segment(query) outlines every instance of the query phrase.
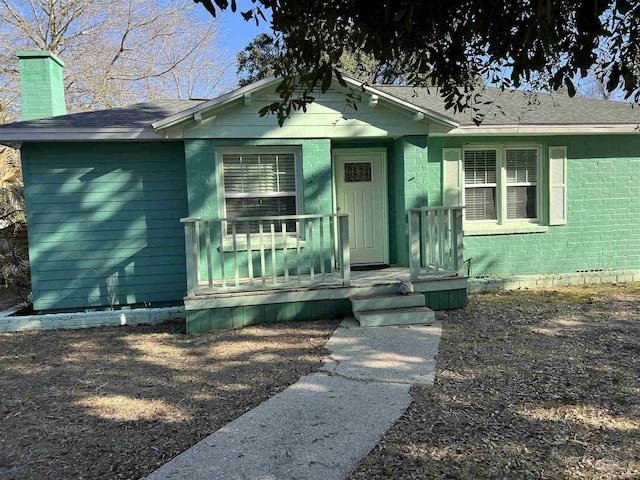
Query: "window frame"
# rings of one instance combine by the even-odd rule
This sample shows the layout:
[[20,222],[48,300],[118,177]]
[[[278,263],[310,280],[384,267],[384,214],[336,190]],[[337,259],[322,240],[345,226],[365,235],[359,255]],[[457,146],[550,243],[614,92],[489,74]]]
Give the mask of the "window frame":
[[[224,171],[224,155],[264,155],[293,154],[294,158],[295,192],[295,215],[300,215],[303,209],[303,183],[302,160],[302,149],[300,145],[241,146],[224,146],[215,148],[215,164],[218,210],[219,218],[227,218],[227,198],[250,198],[254,197],[275,198],[287,196],[279,192],[262,192],[258,195],[236,193],[227,197],[225,192]],[[225,252],[227,248],[227,243],[231,244],[231,234],[227,233],[227,222],[222,222],[225,234]],[[237,243],[246,242],[246,234],[237,234]],[[295,232],[287,232],[287,237],[295,239]],[[259,237],[260,233],[252,232],[251,237]],[[300,232],[300,238],[304,238],[304,232]],[[279,239],[281,243],[281,235],[278,235]]]
[[[542,180],[543,176],[542,167],[543,162],[542,155],[542,145],[526,143],[510,143],[508,144],[473,144],[463,145],[461,149],[461,190],[462,204],[466,206],[466,189],[475,187],[465,182],[465,151],[477,151],[492,150],[496,152],[496,220],[468,220],[463,212],[463,220],[467,228],[478,229],[496,227],[512,227],[520,225],[543,225],[543,189]],[[536,150],[536,218],[507,219],[507,186],[520,184],[507,184],[506,150]]]

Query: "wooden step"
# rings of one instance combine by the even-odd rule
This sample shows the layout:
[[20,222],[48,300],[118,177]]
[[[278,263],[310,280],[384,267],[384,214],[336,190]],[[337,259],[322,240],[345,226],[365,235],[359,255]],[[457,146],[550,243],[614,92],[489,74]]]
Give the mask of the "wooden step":
[[420,293],[413,293],[408,295],[391,294],[387,295],[355,296],[350,298],[352,305],[352,309],[353,313],[365,311],[384,310],[418,307],[425,307],[425,296]]
[[354,312],[354,316],[359,322],[361,327],[389,326],[419,324],[431,324],[435,322],[435,313],[427,307],[422,306],[420,307],[398,308],[392,309]]

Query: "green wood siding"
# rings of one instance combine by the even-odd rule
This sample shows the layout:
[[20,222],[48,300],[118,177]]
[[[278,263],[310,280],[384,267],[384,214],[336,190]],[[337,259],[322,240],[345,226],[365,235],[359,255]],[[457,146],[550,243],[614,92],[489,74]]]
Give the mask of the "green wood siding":
[[567,146],[567,225],[549,226],[547,232],[496,235],[464,236],[464,258],[473,258],[470,275],[518,275],[556,273],[568,273],[584,270],[640,270],[640,137],[636,135],[620,136],[588,136],[508,137],[480,138],[431,138],[429,143],[430,151],[430,162],[441,162],[442,148],[459,148],[464,144],[534,143],[542,146],[543,168],[540,175],[543,192],[543,210],[548,209],[548,166],[546,160],[549,146]]
[[424,292],[425,296],[425,305],[433,310],[443,310],[465,308],[468,302],[468,298],[467,289],[456,289],[452,290],[448,290]]
[[24,144],[22,153],[35,310],[49,310],[147,303],[152,305],[179,303],[186,292],[184,233],[179,219],[187,215],[184,152],[182,142],[144,143],[104,143]]
[[351,305],[348,299],[330,301],[316,301],[296,302],[262,305],[251,305],[239,307],[233,307],[187,311],[187,333],[196,333],[222,329],[239,328],[257,324],[302,321],[310,321],[345,317],[351,313]]

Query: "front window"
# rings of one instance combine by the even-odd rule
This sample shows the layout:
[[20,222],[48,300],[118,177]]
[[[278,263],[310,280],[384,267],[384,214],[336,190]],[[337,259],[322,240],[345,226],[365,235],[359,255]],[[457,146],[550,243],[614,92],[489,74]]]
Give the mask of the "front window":
[[531,222],[538,218],[538,193],[537,182],[540,156],[538,147],[513,147],[507,146],[498,148],[481,148],[465,149],[463,153],[464,171],[464,181],[465,217],[466,221],[487,222],[502,224],[512,221]]
[[466,217],[467,220],[497,220],[497,199],[496,195],[497,185],[497,150],[471,150],[464,153],[464,170]]
[[[295,152],[283,150],[263,153],[249,151],[245,152],[221,153],[222,160],[225,218],[273,216],[288,216],[297,214],[297,199],[296,156]],[[259,222],[254,221],[249,223],[250,233],[259,233]],[[236,224],[236,233],[246,233],[246,224],[242,222]],[[295,230],[295,221],[286,221],[287,232]],[[276,222],[276,231],[281,232],[282,228],[280,222]],[[228,233],[231,233],[232,223],[228,222]]]
[[506,177],[506,189],[507,193],[506,200],[507,220],[525,219],[533,219],[537,218],[537,171],[538,157],[536,149],[505,149]]

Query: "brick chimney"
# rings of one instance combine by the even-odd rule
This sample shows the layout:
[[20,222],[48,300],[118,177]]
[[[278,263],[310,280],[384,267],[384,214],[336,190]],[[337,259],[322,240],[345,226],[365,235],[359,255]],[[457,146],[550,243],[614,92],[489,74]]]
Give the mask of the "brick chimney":
[[21,51],[16,54],[19,60],[21,99],[21,120],[31,120],[67,114],[64,95],[63,72],[64,62],[52,53],[47,51],[35,52]]

